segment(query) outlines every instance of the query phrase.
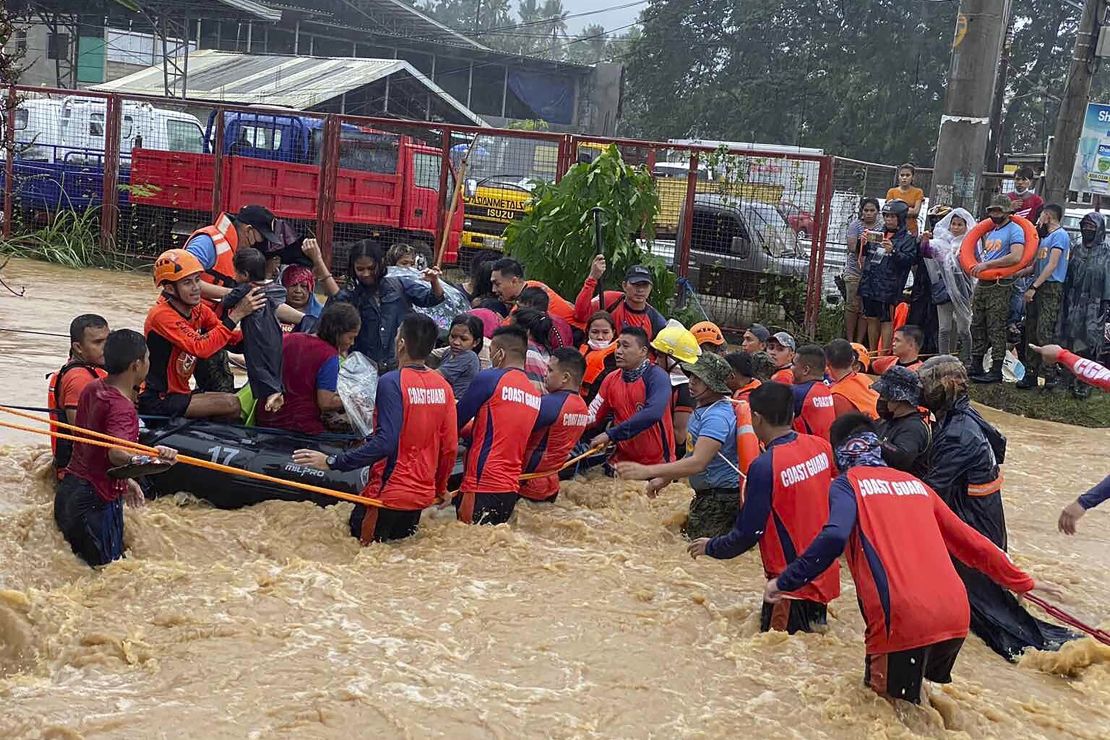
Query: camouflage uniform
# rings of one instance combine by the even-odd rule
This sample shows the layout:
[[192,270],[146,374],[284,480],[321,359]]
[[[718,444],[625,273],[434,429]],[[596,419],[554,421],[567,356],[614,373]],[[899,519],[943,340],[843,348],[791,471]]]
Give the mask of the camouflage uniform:
[[[1007,349],[1008,321],[1010,310],[1011,282],[1007,280],[999,281],[981,281],[975,287],[972,302],[972,321],[970,329],[972,338],[972,357],[983,358],[989,350],[992,358],[992,370],[1001,370]],[[976,367],[972,372],[979,372],[982,368]]]
[[[1055,344],[1057,339],[1057,324],[1062,294],[1063,284],[1055,281],[1046,281],[1035,292],[1033,301],[1027,306],[1023,343],[1040,345]],[[1039,353],[1030,351],[1025,353],[1025,363],[1026,373],[1036,375],[1042,372],[1045,368],[1043,359]]]

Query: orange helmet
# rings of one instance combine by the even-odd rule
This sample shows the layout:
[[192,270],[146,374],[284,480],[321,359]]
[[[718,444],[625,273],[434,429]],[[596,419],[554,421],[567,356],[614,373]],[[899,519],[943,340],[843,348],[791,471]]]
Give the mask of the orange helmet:
[[204,272],[204,268],[197,257],[183,249],[171,249],[162,253],[155,261],[153,271],[154,283],[159,286],[166,282],[175,283],[187,277]]
[[725,339],[720,329],[716,324],[709,321],[703,321],[692,326],[690,330],[694,335],[699,345],[707,343],[719,346],[725,344]]
[[859,343],[851,343],[852,348],[856,351],[857,359],[861,364],[865,373],[870,371],[871,359],[868,349],[863,345]]

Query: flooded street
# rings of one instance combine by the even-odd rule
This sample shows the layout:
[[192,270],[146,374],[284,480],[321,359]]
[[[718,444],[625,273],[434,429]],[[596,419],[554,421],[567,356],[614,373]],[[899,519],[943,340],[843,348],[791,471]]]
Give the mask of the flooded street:
[[[1057,654],[1029,654],[1018,665],[1007,664],[971,635],[956,665],[952,685],[932,688],[933,708],[892,707],[863,687],[863,625],[846,568],[842,596],[831,605],[827,635],[758,633],[763,576],[757,552],[732,561],[690,560],[679,532],[691,490],[675,484],[654,501],[642,496],[642,484],[600,480],[566,483],[557,505],[520,505],[511,524],[490,528],[459,525],[445,511],[426,514],[417,537],[397,544],[360,548],[346,530],[349,507],[271,502],[249,509],[219,512],[184,494],[125,511],[128,558],[96,572],[77,560],[53,524],[46,439],[0,429],[0,737],[226,738],[387,736],[472,738],[549,737],[933,737],[1110,738],[1110,648],[1085,638]],[[1094,510],[1081,520],[1078,536],[1056,533],[1058,510],[1110,470],[1110,430],[1079,429],[987,411],[1010,439],[1004,490],[1012,556],[1022,568],[1061,587],[1060,606],[1093,624],[1110,627],[1110,510]],[[22,299],[0,289],[0,328],[64,333],[76,313],[100,312],[114,328],[139,328],[155,292],[148,275],[81,271],[14,260],[3,273],[8,285],[28,288]],[[46,375],[65,361],[67,339],[0,331],[0,403],[43,406]]]

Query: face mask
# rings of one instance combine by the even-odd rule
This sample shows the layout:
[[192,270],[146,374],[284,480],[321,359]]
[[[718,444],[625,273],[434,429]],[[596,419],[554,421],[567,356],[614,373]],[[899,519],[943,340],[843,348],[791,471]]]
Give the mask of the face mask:
[[945,406],[945,394],[942,386],[939,383],[935,386],[926,388],[922,398],[922,403],[926,408],[935,413],[942,411]]
[[607,348],[612,345],[612,341],[594,340],[588,340],[588,345],[591,349],[596,350],[602,350]]
[[1039,224],[1037,227],[1037,232],[1039,236],[1043,238],[1049,234],[1048,226],[1045,224]]
[[884,419],[893,419],[893,413],[889,408],[887,401],[881,398],[876,401],[876,410],[879,416]]
[[996,225],[1001,225],[1005,222],[1007,217],[1004,215],[995,216],[991,215],[990,218],[992,222]]

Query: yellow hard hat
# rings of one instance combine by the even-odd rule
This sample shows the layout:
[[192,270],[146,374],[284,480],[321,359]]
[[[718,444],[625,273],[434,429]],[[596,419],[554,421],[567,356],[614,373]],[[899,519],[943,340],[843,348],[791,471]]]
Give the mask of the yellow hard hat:
[[701,354],[701,349],[694,335],[679,322],[671,318],[664,328],[660,330],[650,344],[656,351],[670,356],[681,362],[694,363]]

